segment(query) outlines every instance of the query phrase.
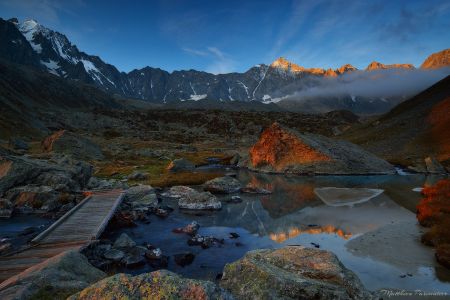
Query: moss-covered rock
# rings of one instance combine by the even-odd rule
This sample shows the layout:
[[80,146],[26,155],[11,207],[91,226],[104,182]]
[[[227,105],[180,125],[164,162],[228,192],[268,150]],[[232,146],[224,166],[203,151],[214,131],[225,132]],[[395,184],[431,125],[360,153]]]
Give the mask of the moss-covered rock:
[[134,276],[123,274],[118,274],[104,279],[98,282],[76,294],[72,295],[68,300],[107,299],[205,299],[233,299],[230,294],[211,282],[184,278],[166,270],[161,270]]
[[326,251],[298,246],[289,246],[284,248],[275,250],[269,249],[258,250],[249,252],[241,259],[225,266],[221,286],[229,290],[238,299],[361,299],[370,298],[370,293],[366,291],[356,275],[344,267],[333,253]]

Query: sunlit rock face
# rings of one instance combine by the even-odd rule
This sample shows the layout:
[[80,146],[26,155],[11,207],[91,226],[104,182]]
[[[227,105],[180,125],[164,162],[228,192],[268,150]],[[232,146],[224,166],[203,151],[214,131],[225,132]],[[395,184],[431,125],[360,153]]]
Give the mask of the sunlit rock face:
[[327,161],[331,158],[314,149],[300,139],[294,134],[284,129],[279,124],[275,123],[262,133],[258,142],[250,149],[251,158],[251,162],[253,166],[257,167],[265,165],[269,165],[277,171],[281,171],[289,165],[300,163],[300,164],[314,162]]
[[366,70],[369,71],[375,70],[390,69],[414,69],[415,67],[411,64],[393,64],[387,65],[374,61],[367,66]]
[[356,145],[343,141],[330,139],[322,136],[305,133],[300,133],[282,126],[277,123],[274,123],[263,131],[259,139],[249,151],[249,157],[248,168],[265,172],[305,174],[368,174],[393,173],[394,169],[389,163],[372,155]]
[[340,68],[336,70],[338,74],[343,74],[347,72],[357,71],[356,70],[358,69],[356,68],[350,64],[346,64],[340,67]]
[[423,63],[421,66],[422,69],[433,69],[450,66],[450,49],[445,49],[445,50],[435,53],[431,54]]

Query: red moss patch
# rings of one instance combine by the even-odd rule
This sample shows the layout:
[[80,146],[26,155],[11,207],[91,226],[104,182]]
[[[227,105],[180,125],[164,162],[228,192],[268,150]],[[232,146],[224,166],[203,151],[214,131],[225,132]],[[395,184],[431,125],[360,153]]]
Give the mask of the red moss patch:
[[436,257],[439,263],[450,269],[450,179],[444,179],[435,184],[434,186],[424,187],[423,193],[425,197],[420,202],[417,207],[417,217],[421,225],[432,228],[422,236],[422,242],[427,245],[436,247]]

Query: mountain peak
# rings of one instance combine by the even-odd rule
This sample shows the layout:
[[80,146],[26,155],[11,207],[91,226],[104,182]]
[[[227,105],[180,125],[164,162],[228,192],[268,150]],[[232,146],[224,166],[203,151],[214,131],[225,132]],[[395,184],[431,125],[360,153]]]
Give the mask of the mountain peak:
[[385,69],[414,69],[415,67],[411,64],[391,64],[387,65],[374,61],[368,65],[366,69],[367,71]]
[[426,59],[421,66],[422,69],[433,69],[450,66],[450,48],[432,54],[426,58]]
[[27,19],[21,24],[20,25],[21,30],[26,31],[33,30],[40,26],[40,25],[36,20],[32,19]]
[[299,72],[303,71],[306,69],[304,67],[300,66],[289,61],[285,58],[284,57],[280,57],[274,61],[270,66],[273,68],[276,68],[281,69],[286,71]]
[[354,65],[348,64],[346,64],[342,66],[338,69],[337,70],[338,73],[341,74],[348,72],[355,71],[358,69],[353,66]]

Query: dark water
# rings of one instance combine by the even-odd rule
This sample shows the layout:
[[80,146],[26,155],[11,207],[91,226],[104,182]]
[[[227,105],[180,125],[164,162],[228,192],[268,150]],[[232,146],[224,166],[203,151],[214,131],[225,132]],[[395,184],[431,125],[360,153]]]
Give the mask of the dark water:
[[[425,184],[434,184],[440,177],[427,177],[423,175],[393,176],[329,176],[307,177],[257,174],[245,171],[240,171],[237,178],[244,184],[249,183],[273,191],[272,195],[254,195],[242,194],[243,203],[228,204],[224,201],[222,210],[202,215],[188,214],[178,211],[176,202],[164,200],[165,204],[171,205],[176,210],[165,220],[152,215],[150,224],[141,224],[137,227],[108,233],[104,237],[113,240],[122,232],[129,234],[138,244],[149,243],[162,249],[164,255],[170,256],[168,269],[191,278],[213,279],[222,271],[225,264],[239,259],[249,250],[264,248],[276,248],[288,245],[303,245],[307,247],[314,247],[312,243],[319,244],[320,248],[333,251],[347,267],[356,273],[367,288],[373,290],[385,287],[415,290],[450,292],[450,272],[436,263],[433,250],[420,243],[420,236],[424,229],[417,225],[415,214],[415,208],[422,195],[412,190]],[[336,207],[327,205],[314,194],[314,187],[376,188],[385,190],[382,194],[363,203]],[[207,249],[187,245],[188,235],[172,233],[172,229],[184,226],[195,219],[201,226],[199,233],[225,239],[225,244]],[[176,265],[172,255],[188,251],[196,255],[194,262],[190,266],[181,267]],[[149,265],[138,269],[121,271],[135,274],[154,270]],[[240,237],[234,240],[229,237],[230,232],[238,233]],[[220,196],[225,201],[229,196]]]
[[35,236],[40,232],[46,229],[54,220],[46,219],[38,216],[32,215],[21,215],[6,219],[0,218],[0,244],[7,243],[13,244],[12,245],[13,250],[19,249],[20,247],[25,245]]

